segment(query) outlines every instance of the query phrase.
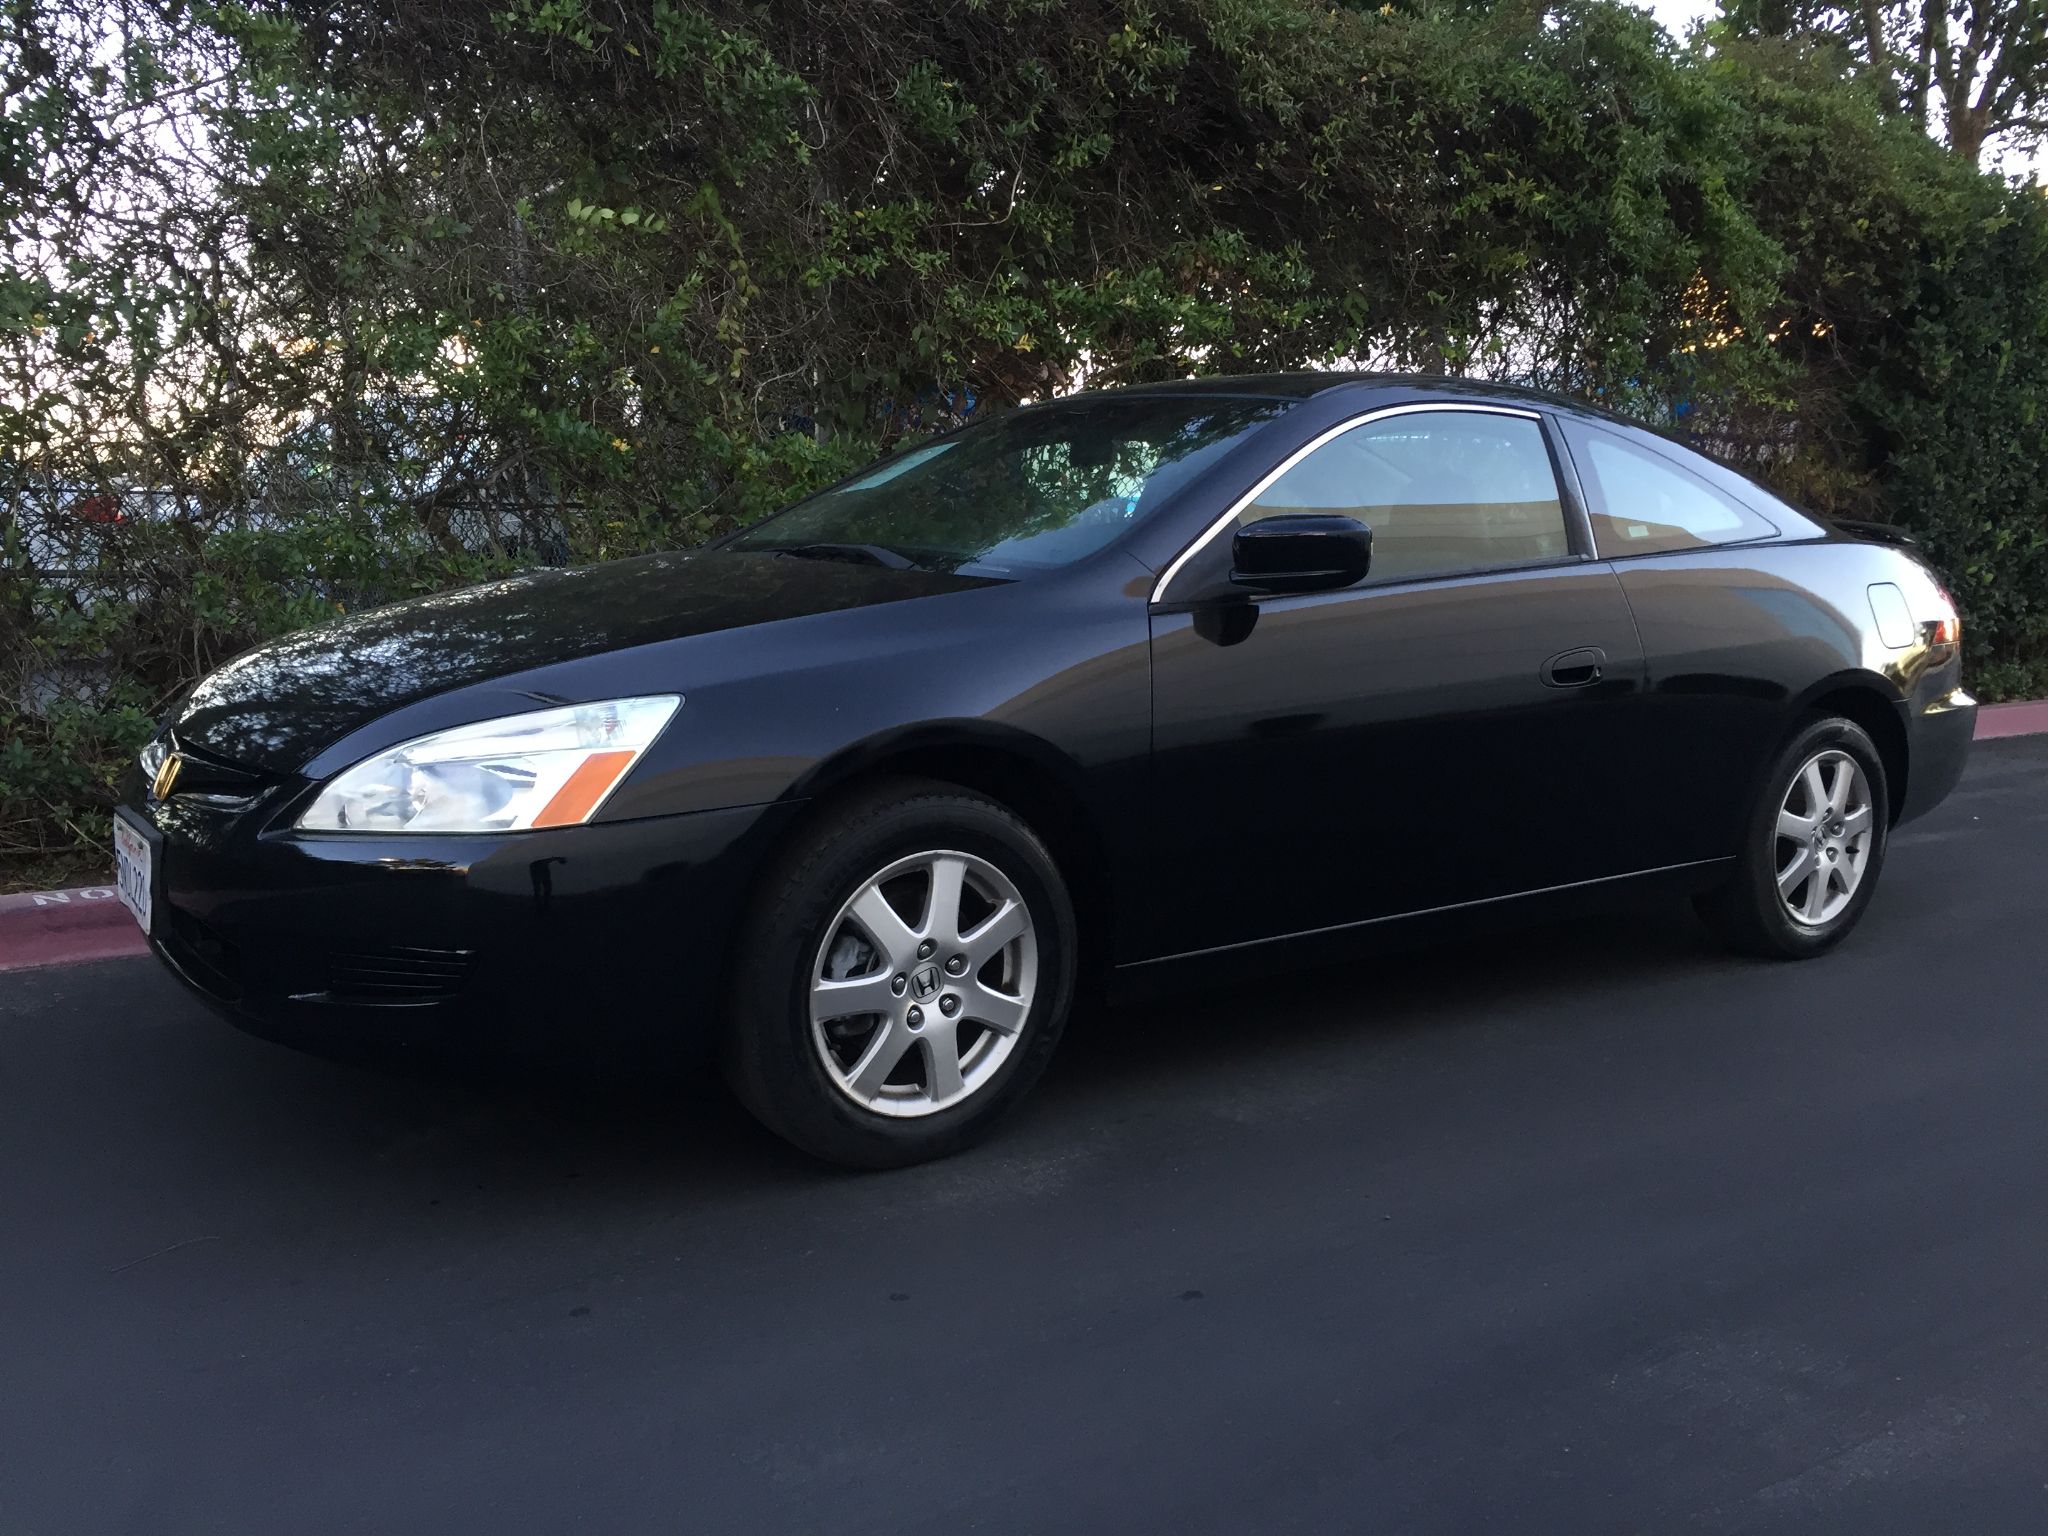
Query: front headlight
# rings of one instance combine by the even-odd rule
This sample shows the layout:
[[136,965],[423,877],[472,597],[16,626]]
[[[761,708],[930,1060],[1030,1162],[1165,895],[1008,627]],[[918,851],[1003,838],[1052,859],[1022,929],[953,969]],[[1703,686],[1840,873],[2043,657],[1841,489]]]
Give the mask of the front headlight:
[[588,821],[681,704],[680,696],[666,695],[569,706],[506,717],[433,733],[362,761],[331,780],[296,825],[303,830],[368,833],[509,831],[579,824]]

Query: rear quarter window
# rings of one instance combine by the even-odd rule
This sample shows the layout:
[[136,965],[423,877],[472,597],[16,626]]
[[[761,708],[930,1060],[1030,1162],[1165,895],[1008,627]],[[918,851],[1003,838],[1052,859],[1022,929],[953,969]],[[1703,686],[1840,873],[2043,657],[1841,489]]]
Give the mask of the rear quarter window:
[[1692,549],[1776,537],[1781,527],[1670,455],[1631,439],[1574,423],[1566,432],[1587,493],[1588,510],[1598,554],[1608,558]]

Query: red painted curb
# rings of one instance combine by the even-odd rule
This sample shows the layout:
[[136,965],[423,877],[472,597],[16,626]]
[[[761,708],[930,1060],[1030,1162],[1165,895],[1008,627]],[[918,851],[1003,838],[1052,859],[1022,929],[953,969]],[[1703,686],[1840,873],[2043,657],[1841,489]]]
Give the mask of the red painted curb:
[[2021,735],[2048,733],[2048,699],[1985,706],[1980,709],[1974,731],[1974,740],[1996,739]]
[[0,971],[147,953],[147,942],[133,916],[121,905],[112,888],[102,886],[60,891],[0,896]]

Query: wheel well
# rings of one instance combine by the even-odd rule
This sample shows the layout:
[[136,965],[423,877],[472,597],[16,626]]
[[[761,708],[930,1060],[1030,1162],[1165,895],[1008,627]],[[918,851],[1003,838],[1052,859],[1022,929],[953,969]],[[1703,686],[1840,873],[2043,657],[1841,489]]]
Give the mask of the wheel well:
[[1812,707],[1817,713],[1847,718],[1861,727],[1876,745],[1885,769],[1891,823],[1896,824],[1905,801],[1909,759],[1906,729],[1896,706],[1872,688],[1850,686],[1825,694],[1814,701]]
[[814,800],[808,822],[822,808],[890,778],[937,780],[978,793],[1000,804],[1024,821],[1042,839],[1066,882],[1074,907],[1083,970],[1106,965],[1113,951],[1112,928],[1114,914],[1105,872],[1107,861],[1098,828],[1080,798],[1051,771],[1021,754],[985,744],[923,744],[884,756],[863,760],[857,769],[831,782]]

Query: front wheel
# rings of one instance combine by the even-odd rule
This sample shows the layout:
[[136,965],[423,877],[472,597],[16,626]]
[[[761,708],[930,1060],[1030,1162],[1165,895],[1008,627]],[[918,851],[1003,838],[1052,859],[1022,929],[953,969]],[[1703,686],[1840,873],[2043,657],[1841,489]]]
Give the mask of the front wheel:
[[1887,848],[1889,797],[1883,762],[1868,734],[1848,719],[1832,717],[1815,720],[1798,733],[1775,760],[1745,827],[1743,847],[1730,880],[1698,901],[1701,915],[1729,945],[1746,952],[1785,958],[1806,958],[1826,951],[1847,935],[1871,899]]
[[1057,1042],[1073,990],[1075,935],[1071,903],[1053,858],[1028,826],[999,804],[949,786],[903,782],[824,809],[768,873],[739,950],[727,1029],[727,1072],[739,1096],[763,1123],[805,1150],[847,1167],[886,1168],[946,1155],[974,1141],[1036,1081]]

